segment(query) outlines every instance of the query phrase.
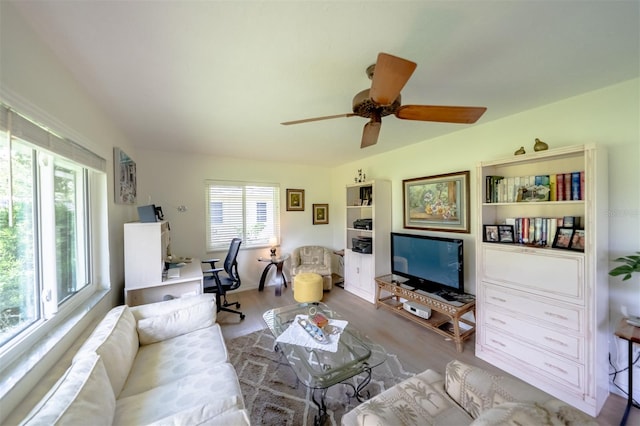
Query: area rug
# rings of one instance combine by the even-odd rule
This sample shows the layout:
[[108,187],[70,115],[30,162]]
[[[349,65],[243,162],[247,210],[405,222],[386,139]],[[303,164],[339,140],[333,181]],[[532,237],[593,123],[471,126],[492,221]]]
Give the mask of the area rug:
[[[275,340],[267,328],[226,342],[230,361],[236,369],[252,425],[305,426],[314,424],[314,418],[319,412],[311,399],[311,391],[302,384],[297,381],[295,374],[279,353],[274,351]],[[373,369],[372,379],[365,389],[371,397],[415,374],[405,371],[395,355],[387,353],[387,362]],[[352,389],[346,385],[339,384],[329,388],[326,396],[327,416],[324,425],[339,425],[343,415],[359,404],[356,398],[346,395]],[[355,385],[362,380],[363,376],[355,376],[350,382]]]

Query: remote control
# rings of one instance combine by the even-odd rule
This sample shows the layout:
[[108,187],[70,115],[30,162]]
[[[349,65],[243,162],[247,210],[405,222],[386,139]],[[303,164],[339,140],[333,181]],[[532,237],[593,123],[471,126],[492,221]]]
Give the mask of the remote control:
[[312,323],[302,318],[297,321],[307,333],[315,340],[320,343],[324,344],[329,343],[327,338],[321,329]]

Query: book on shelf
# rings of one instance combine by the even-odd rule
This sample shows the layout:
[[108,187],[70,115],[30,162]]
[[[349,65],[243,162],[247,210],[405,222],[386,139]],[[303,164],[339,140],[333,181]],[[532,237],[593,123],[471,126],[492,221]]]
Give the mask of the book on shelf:
[[570,200],[572,199],[571,190],[572,186],[572,182],[571,173],[564,173],[564,177],[563,182],[564,180],[564,187],[563,185],[564,191],[564,200]]
[[572,172],[571,175],[571,199],[574,200],[582,200],[581,193],[580,176],[580,172]]
[[584,189],[585,183],[584,171],[569,172],[545,175],[532,175],[507,177],[495,175],[488,175],[485,179],[485,203],[502,203],[548,201],[573,201],[585,199]]
[[529,217],[505,218],[505,224],[514,226],[514,239],[516,243],[546,247],[551,247],[557,231],[558,227],[573,227],[574,224],[581,224],[580,217],[575,217]]
[[557,201],[557,175],[552,173],[549,177],[549,189],[550,187],[549,200],[552,201]]

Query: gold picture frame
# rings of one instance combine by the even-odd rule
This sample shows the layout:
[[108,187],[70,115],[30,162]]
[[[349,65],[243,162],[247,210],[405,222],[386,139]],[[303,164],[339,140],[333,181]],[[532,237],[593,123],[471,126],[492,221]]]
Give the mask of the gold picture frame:
[[328,204],[313,204],[313,225],[324,224],[329,224],[329,215]]
[[470,233],[469,192],[470,194],[469,171],[451,173],[403,180],[403,202],[404,228],[426,230],[465,233]]
[[286,189],[286,211],[304,211],[305,207],[305,189]]

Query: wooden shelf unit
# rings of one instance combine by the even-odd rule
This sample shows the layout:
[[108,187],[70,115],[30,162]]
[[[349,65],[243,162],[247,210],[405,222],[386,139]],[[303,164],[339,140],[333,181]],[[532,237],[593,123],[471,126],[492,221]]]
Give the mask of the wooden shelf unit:
[[[393,275],[385,275],[376,278],[377,287],[376,294],[376,308],[382,307],[419,324],[455,342],[457,351],[463,352],[463,343],[475,332],[475,322],[462,316],[472,311],[475,320],[475,300],[463,304],[458,306],[403,287],[395,280]],[[404,310],[402,299],[409,301],[414,301],[431,309],[431,315],[428,320]],[[467,325],[471,328],[465,329],[461,327],[460,322]]]

